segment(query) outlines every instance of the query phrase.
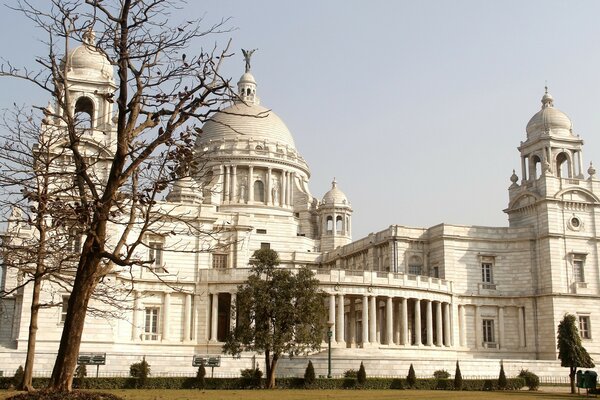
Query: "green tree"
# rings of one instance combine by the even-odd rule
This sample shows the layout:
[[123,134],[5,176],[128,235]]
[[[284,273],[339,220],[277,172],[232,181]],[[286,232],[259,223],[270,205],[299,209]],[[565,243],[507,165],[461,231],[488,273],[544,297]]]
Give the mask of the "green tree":
[[204,361],[202,361],[198,369],[196,378],[197,378],[198,389],[203,389],[205,388],[205,384],[206,370],[204,365]]
[[142,361],[138,363],[130,364],[130,376],[138,378],[136,386],[140,388],[145,386],[147,379],[151,372],[151,367],[146,361],[144,356]]
[[506,389],[508,383],[507,380],[504,369],[503,364],[503,362],[500,363],[501,366],[499,374],[498,383],[498,388],[502,390]]
[[312,363],[313,362],[309,360],[304,376],[305,385],[312,385],[315,381],[316,378],[315,373],[314,367]]
[[457,359],[456,366],[454,380],[454,389],[457,390],[462,390],[463,382],[462,376],[459,364],[459,362]]
[[276,268],[279,263],[278,253],[269,249],[262,249],[255,252],[251,261],[252,268],[245,284],[239,286],[234,310],[237,315],[237,324],[228,336],[222,351],[237,356],[243,351],[253,351],[264,353],[268,388],[275,388],[275,370],[279,359],[284,355],[293,356],[319,350],[325,328],[326,312],[324,302],[324,294],[319,288],[319,282],[308,268],[301,268],[295,272],[289,269]]
[[367,378],[365,368],[363,362],[361,362],[359,369],[357,373],[357,381],[359,385],[362,385],[366,383]]
[[581,340],[576,323],[576,317],[571,314],[566,314],[558,325],[557,336],[557,347],[559,351],[558,357],[561,361],[561,367],[569,367],[569,373],[571,392],[573,395],[575,392],[575,378],[578,367],[585,368],[593,368],[594,364],[592,359],[586,350],[582,345]]
[[412,363],[411,362],[408,374],[406,379],[409,387],[414,387],[416,383],[416,374]]

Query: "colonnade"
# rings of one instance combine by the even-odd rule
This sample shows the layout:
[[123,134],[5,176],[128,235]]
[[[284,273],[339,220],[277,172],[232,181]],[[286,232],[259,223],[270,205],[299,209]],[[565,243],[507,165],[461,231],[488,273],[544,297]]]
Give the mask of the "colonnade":
[[378,344],[389,345],[447,347],[453,346],[451,330],[452,324],[452,311],[450,303],[441,301],[424,299],[390,296],[329,294],[328,303],[329,320],[332,327],[332,343],[339,346],[355,347],[359,345],[366,347]]
[[[276,169],[269,167],[259,169],[262,173],[260,177],[255,178],[255,170],[253,165],[242,166],[236,165],[220,165],[220,175],[222,178],[222,199],[223,203],[263,203],[269,205],[276,205],[284,207],[289,207],[293,205],[293,183],[295,179],[295,172],[282,169]],[[238,170],[243,170],[243,179],[239,180]],[[255,193],[255,185],[258,181],[262,184],[257,188],[258,193]]]

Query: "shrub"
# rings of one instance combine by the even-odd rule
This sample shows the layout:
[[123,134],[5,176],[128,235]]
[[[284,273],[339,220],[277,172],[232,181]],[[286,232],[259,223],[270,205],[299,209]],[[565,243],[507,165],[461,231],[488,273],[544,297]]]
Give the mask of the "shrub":
[[263,374],[258,367],[254,368],[250,368],[241,370],[241,375],[243,388],[261,388],[261,382]]
[[78,365],[75,371],[75,378],[82,379],[86,377],[87,377],[87,370],[86,365],[82,364],[80,365]]
[[344,372],[344,377],[347,378],[356,378],[357,376],[357,371],[353,369],[349,369]]
[[482,391],[490,391],[494,390],[494,386],[492,380],[488,379],[484,380]]
[[463,386],[463,381],[461,371],[460,369],[458,360],[457,359],[456,365],[454,381],[453,385],[455,390],[462,390]]
[[142,361],[138,363],[134,363],[130,365],[130,376],[138,378],[136,386],[139,388],[144,387],[151,370],[150,365],[146,361],[144,356]]
[[434,370],[433,377],[436,379],[447,379],[450,377],[450,373],[448,371],[444,370],[436,370],[435,372]]
[[525,382],[525,386],[526,386],[532,391],[537,391],[539,387],[540,381],[538,376],[534,373],[524,369],[522,369],[519,374],[518,377],[523,378]]
[[304,376],[304,380],[306,385],[310,385],[314,384],[316,378],[315,373],[314,367],[311,360],[310,362],[310,359],[306,368]]
[[498,388],[501,390],[505,390],[507,386],[507,380],[502,362],[501,361],[501,366],[499,374],[498,383]]
[[198,368],[198,369],[196,377],[197,379],[197,385],[199,389],[204,389],[206,385],[205,381],[206,371],[206,370],[204,366],[204,362],[203,360]]
[[24,376],[24,370],[21,364],[19,366],[15,372],[13,377],[12,380],[12,385],[15,387],[19,387],[21,384],[23,380]]
[[412,363],[411,362],[408,374],[406,380],[409,387],[414,387],[416,383],[416,374]]
[[367,379],[366,372],[364,367],[363,362],[361,362],[357,375],[357,380],[358,384],[363,385],[365,384]]

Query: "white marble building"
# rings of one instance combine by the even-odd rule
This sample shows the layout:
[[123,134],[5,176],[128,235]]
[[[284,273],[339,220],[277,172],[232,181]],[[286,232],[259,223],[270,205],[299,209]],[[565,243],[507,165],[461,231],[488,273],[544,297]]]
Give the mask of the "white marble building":
[[[464,375],[497,375],[498,361],[503,359],[510,375],[523,366],[543,375],[561,373],[556,350],[556,327],[566,311],[577,315],[585,348],[597,359],[600,354],[600,272],[598,266],[598,241],[600,226],[600,185],[592,166],[583,171],[583,141],[572,129],[571,119],[554,107],[552,96],[545,92],[541,108],[526,125],[526,136],[518,148],[522,162],[520,175],[512,174],[507,209],[509,227],[462,226],[442,224],[423,229],[395,225],[352,242],[352,205],[336,183],[321,199],[309,192],[310,171],[284,122],[272,111],[259,103],[256,79],[248,69],[238,81],[239,100],[206,123],[195,149],[204,166],[203,173],[178,181],[160,206],[161,213],[189,218],[204,226],[225,227],[214,240],[222,243],[212,252],[203,252],[203,241],[179,228],[176,217],[162,225],[163,232],[178,231],[179,235],[149,235],[145,244],[156,275],[145,269],[136,269],[131,311],[124,312],[123,318],[110,320],[92,316],[87,319],[81,352],[107,352],[107,364],[100,371],[121,373],[145,354],[155,373],[193,373],[192,354],[219,354],[223,340],[233,321],[230,312],[237,286],[246,279],[249,258],[256,249],[268,247],[279,252],[283,268],[312,267],[328,296],[329,320],[333,322],[334,373],[340,373],[364,360],[370,375],[405,375],[409,361],[414,363],[420,376],[443,367],[453,372],[455,360],[460,360]],[[89,114],[92,133],[89,138],[90,154],[105,156],[112,146],[96,142],[113,137],[112,106],[102,94],[115,90],[113,73],[101,55],[85,44],[70,52],[73,108]],[[9,375],[25,358],[31,294],[27,289],[4,301],[0,313],[0,370]],[[36,372],[50,371],[62,328],[63,308],[42,310]],[[237,375],[239,369],[251,366],[251,353],[237,360],[225,356],[217,373]],[[286,361],[279,367],[284,374],[302,374],[306,359]],[[326,353],[311,355],[319,374],[325,372]],[[2,285],[11,287],[14,277],[9,270]],[[164,251],[181,245],[191,252]],[[176,282],[182,290],[174,290],[167,282]]]

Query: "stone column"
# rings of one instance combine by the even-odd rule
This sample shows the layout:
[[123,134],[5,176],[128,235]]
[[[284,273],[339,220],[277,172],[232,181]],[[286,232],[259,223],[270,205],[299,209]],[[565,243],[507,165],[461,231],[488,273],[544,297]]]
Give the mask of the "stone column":
[[132,334],[131,341],[138,341],[140,338],[140,334],[139,330],[140,330],[139,316],[141,311],[140,298],[140,294],[138,291],[134,291],[134,308],[132,312]]
[[335,310],[336,312],[335,299],[335,294],[330,294],[329,297],[329,323],[333,323],[333,324],[330,329],[331,329],[332,333],[332,337],[331,339],[332,343],[336,343],[337,336],[336,335],[336,315]]
[[415,299],[414,318],[415,341],[414,345],[418,346],[422,346],[421,329],[421,308],[420,299]]
[[249,168],[248,177],[248,185],[247,189],[248,193],[248,202],[250,203],[254,202],[254,176],[253,178],[254,173],[252,164],[247,168]]
[[339,344],[345,344],[345,334],[344,330],[345,326],[344,320],[345,314],[345,300],[343,294],[338,294],[338,308],[336,326],[337,330],[336,339]]
[[432,301],[430,300],[426,300],[426,345],[428,346],[432,346],[433,344],[433,329],[432,306]]
[[376,296],[370,296],[369,313],[369,337],[370,343],[377,343],[377,331],[376,327],[377,317],[376,312],[377,314],[377,305]]
[[401,344],[400,339],[400,335],[402,319],[401,310],[401,304],[399,300],[397,300],[394,304],[394,335],[393,340],[395,344],[399,345]]
[[504,329],[504,307],[500,306],[499,308],[498,306],[498,325],[499,337],[498,344],[500,349],[504,349],[504,338],[505,334]]
[[170,322],[170,292],[165,292],[163,296],[163,319],[162,340],[167,342],[170,338],[169,334],[170,328],[169,322]]
[[192,301],[191,294],[187,293],[185,296],[184,310],[183,331],[183,342],[188,342],[190,339],[191,317],[191,306]]
[[217,337],[218,329],[217,331],[218,323],[218,315],[219,297],[218,293],[213,293],[212,296],[211,320],[211,324],[210,341],[213,342],[217,342]]
[[272,205],[272,169],[268,167],[267,176],[267,189],[266,204],[268,205]]
[[293,192],[295,181],[295,173],[291,171],[290,176],[289,195],[289,204],[292,205],[293,205]]
[[387,297],[386,302],[386,326],[385,333],[386,335],[385,340],[385,344],[389,345],[393,345],[393,301],[392,297]]
[[483,339],[482,336],[482,325],[479,306],[475,305],[474,308],[474,314],[475,318],[474,319],[475,339],[476,343],[475,344],[475,348],[481,348]]
[[524,310],[526,309],[523,307],[517,307],[518,321],[519,346],[521,348],[527,347],[526,346],[525,325]]
[[458,306],[459,312],[459,338],[461,348],[466,346],[466,322],[465,307],[464,305],[460,305]]
[[356,320],[355,297],[349,297],[349,324],[348,341],[351,347],[356,347]]
[[237,293],[231,293],[230,308],[230,329],[231,329],[235,328],[237,320],[236,317],[236,313],[235,315],[234,309],[236,302],[237,297]]
[[287,206],[287,187],[288,183],[287,180],[288,176],[288,172],[283,170],[282,169],[281,177],[282,175],[282,179],[281,198],[282,198],[281,205],[283,207]]
[[234,203],[238,201],[237,196],[237,166],[233,165],[235,166],[232,166],[232,176],[231,199]]
[[408,298],[401,298],[401,315],[402,313],[401,321],[400,340],[400,344],[405,345],[409,345],[408,324]]
[[442,303],[440,302],[436,302],[436,346],[440,346],[439,347],[443,346],[443,329],[442,308]]
[[197,343],[198,342],[197,333],[198,329],[199,313],[200,297],[198,294],[194,294],[193,299],[193,309],[192,326],[193,324],[191,335],[191,340]]
[[229,173],[229,166],[224,166],[223,194],[224,202],[228,202],[230,198],[229,197],[229,188],[230,184]]
[[369,341],[369,313],[368,296],[363,295],[362,302],[362,342],[363,348],[368,346]]
[[527,179],[527,175],[528,171],[526,169],[526,164],[525,157],[521,157],[522,171],[522,181],[526,181]]
[[448,303],[444,303],[443,306],[443,318],[444,342],[445,346],[449,347],[451,346],[450,323],[450,304]]

